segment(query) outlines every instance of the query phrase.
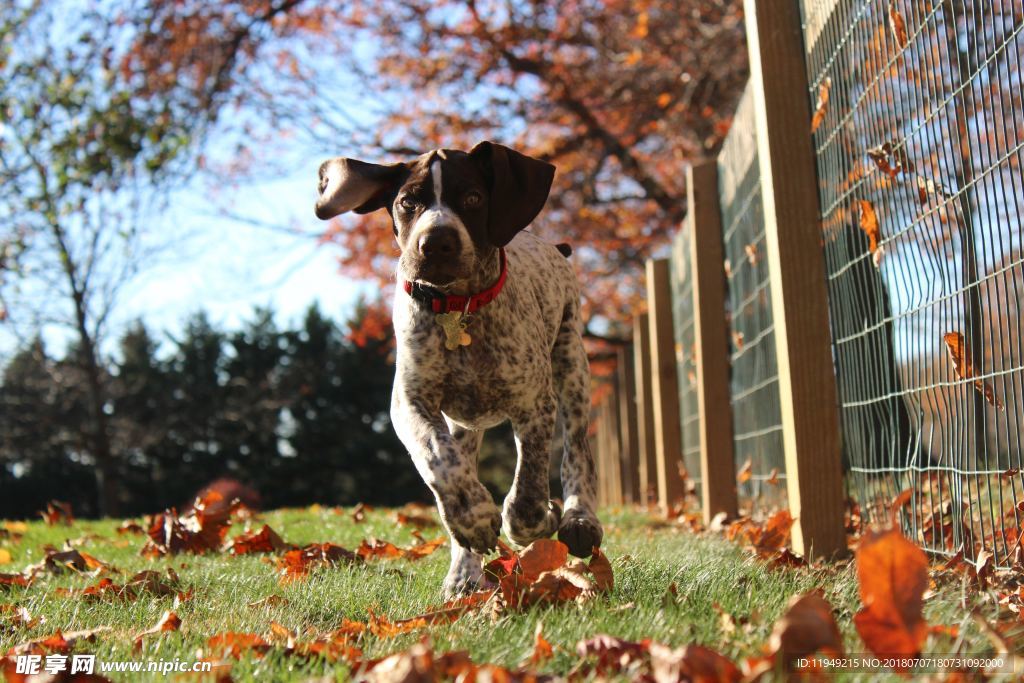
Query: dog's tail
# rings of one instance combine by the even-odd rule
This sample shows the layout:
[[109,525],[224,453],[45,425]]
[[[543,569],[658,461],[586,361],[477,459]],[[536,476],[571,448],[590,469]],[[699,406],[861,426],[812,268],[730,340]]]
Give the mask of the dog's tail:
[[560,243],[555,245],[557,250],[565,257],[568,258],[572,253],[572,247],[567,243]]

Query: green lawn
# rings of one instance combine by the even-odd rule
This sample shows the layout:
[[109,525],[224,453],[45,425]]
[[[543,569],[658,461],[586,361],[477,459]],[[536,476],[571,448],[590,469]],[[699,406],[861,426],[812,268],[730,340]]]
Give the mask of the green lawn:
[[[176,610],[182,621],[181,631],[147,638],[140,653],[131,651],[135,634],[154,625],[174,598],[145,597],[133,602],[62,597],[55,588],[83,588],[97,580],[70,574],[45,576],[29,588],[0,588],[0,603],[23,606],[46,622],[27,630],[0,614],[0,654],[14,644],[53,633],[108,626],[112,629],[79,648],[104,660],[152,658],[194,660],[212,635],[229,630],[267,635],[272,620],[296,631],[330,631],[344,618],[366,621],[368,608],[395,620],[419,614],[441,603],[440,586],[448,564],[447,546],[422,561],[373,560],[362,566],[341,566],[317,571],[306,580],[281,586],[274,565],[265,556],[187,555],[151,560],[138,555],[144,536],[115,534],[116,521],[77,521],[70,527],[32,522],[21,540],[0,540],[13,558],[0,572],[15,572],[42,559],[44,544],[59,546],[69,539],[85,539],[76,547],[123,570],[112,579],[118,583],[140,569],[172,567],[195,595]],[[652,526],[647,515],[636,511],[605,511],[605,550],[615,568],[615,591],[581,606],[569,604],[494,617],[472,612],[452,624],[426,629],[436,651],[467,650],[474,661],[515,667],[530,654],[537,622],[543,622],[544,635],[555,647],[555,656],[540,666],[542,672],[566,674],[576,663],[575,644],[600,632],[637,640],[649,638],[674,646],[696,643],[711,647],[737,662],[759,653],[791,595],[821,586],[834,607],[850,653],[865,651],[850,621],[859,606],[856,576],[851,562],[824,568],[774,569],[751,557],[749,552],[714,535],[697,536],[681,529]],[[357,525],[345,509],[282,510],[261,514],[252,524],[268,523],[289,543],[332,542],[354,550],[363,538],[374,536],[404,546],[414,543],[409,528],[397,525],[392,510],[375,510]],[[927,652],[991,653],[990,646],[961,608],[961,584],[953,580],[935,586],[924,607],[930,624],[961,625],[962,644],[945,635],[930,635]],[[261,659],[247,655],[231,668],[233,680],[300,680],[327,674],[346,681],[348,666],[272,653]],[[425,635],[422,631],[384,640],[366,634],[359,644],[368,658],[404,650]],[[269,607],[247,606],[270,595],[283,596],[288,602]],[[423,532],[428,539],[442,532],[435,528]],[[678,595],[673,599],[668,589],[674,582]]]

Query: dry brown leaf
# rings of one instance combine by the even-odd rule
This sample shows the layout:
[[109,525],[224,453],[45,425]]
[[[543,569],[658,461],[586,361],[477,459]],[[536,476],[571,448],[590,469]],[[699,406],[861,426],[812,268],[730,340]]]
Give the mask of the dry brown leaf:
[[787,544],[794,521],[788,510],[779,510],[768,519],[753,538],[753,544],[758,551],[772,551],[780,549]]
[[826,115],[832,81],[831,77],[826,77],[819,86],[818,96],[815,111],[812,118],[811,127],[811,132],[814,133],[820,126]]
[[396,515],[396,520],[399,525],[412,526],[420,530],[428,528],[437,527],[438,525],[437,521],[430,517],[423,515],[409,514],[398,512]]
[[665,683],[681,681],[702,681],[720,683],[733,683],[743,679],[743,675],[732,661],[712,649],[698,645],[689,645],[676,649],[657,643],[651,643],[648,647],[654,683]]
[[181,624],[181,618],[173,611],[168,610],[164,612],[156,624],[151,628],[136,635],[134,642],[134,651],[141,649],[144,636],[160,634],[167,632],[172,632],[180,630]]
[[879,170],[893,178],[904,172],[913,172],[914,167],[907,156],[905,147],[901,146],[897,147],[890,142],[885,142],[879,146],[867,150],[867,154],[875,163]]
[[360,557],[342,547],[329,543],[311,544],[301,548],[288,551],[278,558],[276,563],[280,573],[280,581],[284,583],[301,579],[310,573],[313,569],[330,566],[343,562],[349,563],[362,561]]
[[543,625],[541,621],[538,621],[535,629],[533,650],[527,661],[531,665],[535,666],[551,658],[554,654],[552,646],[543,636]]
[[892,526],[898,526],[900,511],[910,503],[914,493],[914,489],[906,489],[895,496],[890,505],[890,521]]
[[844,652],[842,636],[834,619],[832,608],[819,589],[803,595],[794,596],[789,602],[786,613],[774,626],[769,641],[769,650],[788,670],[795,659],[805,657],[818,652],[822,652],[829,656],[842,656]]
[[70,503],[54,500],[47,503],[46,511],[40,511],[40,515],[47,525],[51,526],[62,523],[67,526],[71,526],[74,521],[74,517]]
[[294,548],[292,544],[287,543],[268,525],[264,524],[258,532],[244,532],[230,540],[225,548],[231,555],[242,555],[258,553],[266,553],[279,552]]
[[896,4],[895,0],[891,0],[889,4],[888,11],[890,29],[894,39],[901,50],[907,46],[908,40],[908,35],[905,21]]
[[859,224],[861,229],[867,236],[869,240],[869,250],[873,257],[873,262],[876,268],[878,268],[885,249],[880,245],[881,239],[880,225],[872,203],[866,200],[857,200],[857,204],[859,209]]
[[752,477],[752,459],[748,458],[737,472],[737,482],[741,484],[749,481]]
[[897,528],[880,533],[869,532],[861,539],[856,555],[857,571],[863,608],[853,617],[856,629],[871,652],[881,657],[910,658],[919,655],[929,629],[922,615],[923,596],[928,584],[928,559],[920,548],[906,539]]
[[988,403],[999,409],[1003,409],[1003,404],[995,395],[993,387],[986,381],[978,377],[973,361],[971,353],[962,334],[958,332],[947,332],[943,337],[954,366],[954,370],[958,377],[965,380],[973,380],[974,387],[982,393]]
[[257,657],[261,657],[272,648],[271,644],[261,636],[251,633],[225,632],[210,637],[207,641],[207,647],[210,651],[215,652],[220,656],[228,656],[237,659],[247,652],[251,652]]
[[758,264],[759,257],[757,248],[756,244],[751,243],[744,246],[744,250],[747,256],[748,261],[751,266]]

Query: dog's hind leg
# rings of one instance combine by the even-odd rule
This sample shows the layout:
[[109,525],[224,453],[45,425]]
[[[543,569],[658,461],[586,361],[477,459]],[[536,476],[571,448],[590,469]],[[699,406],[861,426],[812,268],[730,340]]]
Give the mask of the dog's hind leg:
[[581,325],[578,302],[568,303],[552,353],[553,378],[564,426],[564,450],[561,468],[564,502],[564,511],[558,533],[559,540],[566,544],[573,556],[588,557],[594,548],[599,546],[603,537],[603,530],[595,512],[597,483],[596,472],[587,436],[590,411],[590,380],[589,367],[581,336]]

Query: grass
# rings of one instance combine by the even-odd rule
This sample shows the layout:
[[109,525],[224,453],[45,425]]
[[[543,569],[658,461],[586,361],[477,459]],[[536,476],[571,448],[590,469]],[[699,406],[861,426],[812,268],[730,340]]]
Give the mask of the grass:
[[[471,613],[452,624],[428,628],[435,651],[467,650],[474,661],[515,667],[531,653],[536,622],[543,622],[544,635],[555,647],[555,657],[540,665],[543,672],[565,674],[576,664],[575,643],[600,632],[634,640],[649,638],[674,646],[696,643],[709,646],[737,662],[759,653],[792,595],[820,587],[834,607],[850,653],[866,651],[852,627],[852,616],[860,606],[855,570],[850,562],[818,568],[772,569],[739,547],[716,536],[697,536],[677,528],[652,525],[646,514],[633,510],[614,510],[602,515],[607,527],[604,548],[614,567],[616,584],[611,595],[585,604],[539,608],[494,619],[484,613]],[[419,562],[376,560],[361,566],[345,566],[317,571],[305,581],[280,586],[273,564],[262,556],[187,555],[151,560],[139,556],[143,536],[116,534],[117,521],[77,521],[70,527],[32,522],[19,542],[0,541],[13,557],[0,571],[14,572],[42,559],[44,545],[84,538],[79,548],[122,570],[124,578],[139,570],[172,567],[196,595],[176,609],[183,622],[180,631],[146,639],[140,652],[131,651],[134,635],[153,626],[173,599],[143,597],[133,602],[84,600],[56,595],[55,587],[82,588],[96,579],[74,575],[46,576],[29,588],[0,589],[0,602],[22,606],[46,622],[31,629],[0,624],[0,652],[19,642],[53,633],[107,626],[113,628],[79,649],[97,655],[98,660],[197,659],[210,636],[227,630],[267,635],[272,620],[296,631],[329,631],[344,618],[365,621],[369,608],[394,620],[419,614],[440,603],[440,586],[448,565],[447,547]],[[268,523],[292,544],[329,541],[354,550],[363,538],[374,536],[405,546],[414,542],[409,529],[396,524],[391,510],[375,510],[358,525],[344,509],[316,508],[265,512],[252,524]],[[246,656],[231,667],[233,680],[307,680],[311,675],[348,680],[348,666],[271,654],[262,659]],[[961,606],[960,583],[936,585],[924,608],[930,624],[960,625],[964,653],[980,654],[992,652]],[[420,632],[382,640],[367,634],[361,645],[366,657],[379,657],[408,648],[424,635]],[[953,653],[958,645],[947,635],[932,635],[926,652]],[[247,605],[271,595],[282,595],[288,603],[255,608]],[[160,674],[134,675],[131,680],[161,680]],[[674,582],[679,593],[674,600],[667,590]],[[427,539],[441,532],[427,529]]]

